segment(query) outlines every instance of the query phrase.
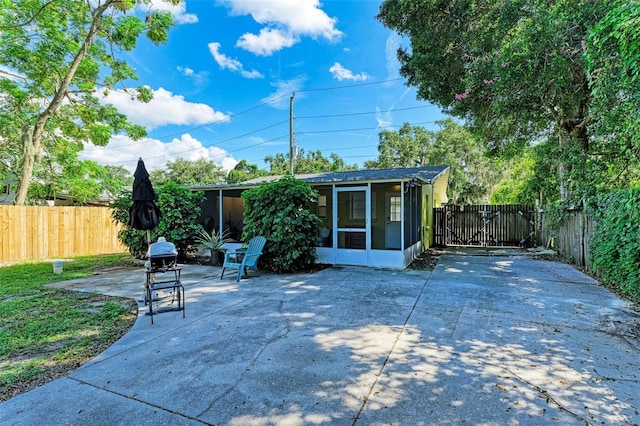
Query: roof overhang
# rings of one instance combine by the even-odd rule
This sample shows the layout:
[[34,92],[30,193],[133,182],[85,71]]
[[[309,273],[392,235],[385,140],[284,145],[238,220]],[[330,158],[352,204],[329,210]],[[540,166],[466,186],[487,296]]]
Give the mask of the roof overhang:
[[[426,166],[424,167],[362,170],[337,172],[330,172],[311,174],[303,174],[295,175],[296,178],[306,182],[313,186],[324,185],[343,185],[354,184],[414,181],[423,184],[431,184],[444,176],[448,176],[449,166]],[[188,186],[188,188],[194,191],[229,190],[244,190],[260,186],[261,184],[278,180],[283,176],[267,176],[254,179],[244,182],[232,184],[200,185]]]

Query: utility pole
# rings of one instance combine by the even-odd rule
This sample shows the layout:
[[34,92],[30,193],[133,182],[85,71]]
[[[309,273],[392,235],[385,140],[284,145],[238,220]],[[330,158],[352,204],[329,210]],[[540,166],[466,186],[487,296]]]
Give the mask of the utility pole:
[[290,148],[289,159],[290,171],[291,175],[294,175],[294,145],[293,122],[293,103],[295,92],[292,92],[290,99]]

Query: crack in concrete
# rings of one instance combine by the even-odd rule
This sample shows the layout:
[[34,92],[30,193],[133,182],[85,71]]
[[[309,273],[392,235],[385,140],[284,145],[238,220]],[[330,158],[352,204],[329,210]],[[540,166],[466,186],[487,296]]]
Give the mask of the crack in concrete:
[[164,412],[172,414],[180,417],[198,422],[208,426],[213,426],[213,424],[206,422],[194,417],[185,414],[178,411],[173,411],[159,405],[151,403],[147,401],[141,399],[108,389],[104,387],[97,386],[89,382],[84,381],[73,377],[68,377],[68,378],[77,382],[108,393],[124,398],[128,400],[134,401]]
[[[228,395],[237,388],[237,387],[251,369],[251,367],[255,366],[258,360],[266,349],[275,342],[284,338],[290,333],[290,320],[283,315],[285,319],[285,325],[277,330],[285,330],[282,332],[275,334],[270,338],[260,347],[249,361],[246,368],[244,370],[237,378],[234,383],[218,396],[212,400],[205,410],[196,415],[197,419],[214,408],[214,406],[223,398]],[[277,310],[281,312],[284,302],[283,300],[280,300]]]
[[364,409],[372,394],[374,389],[382,375],[383,372],[389,360],[391,355],[394,351],[397,344],[403,334],[412,315],[432,275],[432,270],[426,280],[415,300],[414,303],[409,312],[391,347],[387,353],[374,381],[371,385],[366,395],[365,396],[361,405],[353,420],[352,425],[356,425]]

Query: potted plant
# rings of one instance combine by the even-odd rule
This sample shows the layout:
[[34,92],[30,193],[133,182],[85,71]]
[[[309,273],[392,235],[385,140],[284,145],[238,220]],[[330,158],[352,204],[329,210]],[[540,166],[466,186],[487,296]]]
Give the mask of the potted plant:
[[230,237],[230,233],[228,229],[226,229],[220,234],[215,228],[209,233],[202,228],[199,228],[195,240],[201,250],[210,250],[211,254],[210,260],[210,264],[215,266],[220,264],[220,253],[224,253],[225,249],[223,246],[227,243],[233,241]]

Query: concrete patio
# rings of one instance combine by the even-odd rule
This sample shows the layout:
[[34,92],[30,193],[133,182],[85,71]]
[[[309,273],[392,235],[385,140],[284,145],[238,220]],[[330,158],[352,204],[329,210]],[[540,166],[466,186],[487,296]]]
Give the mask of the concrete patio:
[[[220,280],[218,267],[186,265],[182,274],[186,292],[186,319],[178,311],[154,315],[154,326],[141,304],[137,321],[128,334],[98,357],[67,376],[0,404],[0,425],[73,424],[111,425],[118,424],[303,425],[326,424],[346,425],[509,424],[640,424],[640,343],[632,331],[640,319],[638,308],[615,296],[592,279],[566,264],[534,259],[517,252],[473,256],[463,250],[442,255],[434,271],[400,271],[337,266],[311,274],[263,275],[236,282],[233,274]],[[68,288],[141,298],[144,275],[141,271],[121,271],[61,284]]]

